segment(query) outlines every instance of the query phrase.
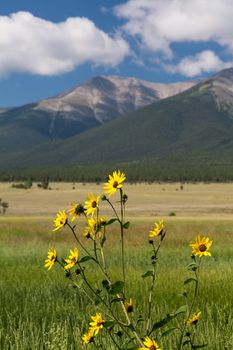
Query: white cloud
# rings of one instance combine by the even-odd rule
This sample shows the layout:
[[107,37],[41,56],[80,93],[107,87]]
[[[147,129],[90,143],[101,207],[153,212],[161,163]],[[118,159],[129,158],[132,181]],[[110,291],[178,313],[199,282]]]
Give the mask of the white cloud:
[[20,12],[5,16],[0,16],[0,77],[13,72],[24,72],[49,76],[72,71],[76,66],[86,62],[90,62],[98,65],[117,66],[129,53],[129,47],[125,40],[119,36],[112,37],[96,27],[94,23],[88,19],[83,17],[68,18],[65,22],[55,23],[34,16],[28,12]]
[[[129,0],[125,3],[115,7],[115,15],[126,20],[123,29],[128,35],[135,37],[143,44],[145,49],[152,51],[152,52],[162,54],[164,59],[168,60],[174,58],[175,53],[172,48],[172,43],[213,42],[219,44],[222,50],[226,50],[233,55],[233,27],[232,23],[233,13],[233,7],[232,0],[135,0]],[[225,64],[218,61],[218,58],[210,54],[205,54],[196,58],[203,63],[202,68],[196,68],[197,72],[204,71],[208,71],[209,67],[218,67]],[[183,61],[189,66],[190,57]],[[191,74],[191,69],[186,70]]]
[[230,62],[226,63],[221,60],[213,51],[207,50],[199,53],[193,56],[189,56],[181,60],[178,65],[164,65],[165,70],[171,73],[179,73],[187,77],[192,77],[200,75],[205,72],[214,72],[225,68],[229,68],[233,64]]

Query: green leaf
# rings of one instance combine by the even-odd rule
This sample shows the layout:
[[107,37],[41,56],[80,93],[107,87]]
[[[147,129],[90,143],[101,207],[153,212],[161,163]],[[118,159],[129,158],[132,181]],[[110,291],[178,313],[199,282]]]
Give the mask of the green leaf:
[[107,321],[103,324],[104,328],[105,328],[109,330],[113,328],[115,326],[116,322],[117,321],[112,320],[111,321]]
[[201,345],[192,345],[193,349],[197,349],[206,347],[208,344],[205,344]]
[[110,304],[117,302],[125,301],[124,300],[124,298],[113,298],[115,299],[111,300]]
[[190,343],[190,340],[185,340],[187,341],[184,341],[182,345],[184,346]]
[[108,220],[105,225],[105,226],[110,225],[116,221],[118,221],[118,219],[117,218],[113,218],[109,220]]
[[140,277],[145,278],[152,276],[154,275],[152,274],[154,274],[152,270],[150,270],[148,271]]
[[122,281],[118,281],[114,283],[111,287],[109,293],[112,294],[116,294],[122,292],[122,291],[124,287],[124,282]]
[[87,256],[82,257],[79,261],[79,263],[81,263],[91,260],[93,260],[93,258],[87,255]]
[[184,305],[179,308],[174,312],[170,314],[172,317],[176,317],[178,314],[187,312],[187,305]]
[[156,330],[162,327],[168,323],[179,314],[181,313],[185,313],[187,310],[187,305],[184,305],[182,306],[174,312],[169,314],[161,320],[155,323],[154,324],[150,333],[151,333]]
[[171,327],[173,328],[170,328],[164,332],[162,333],[162,337],[166,336],[178,328],[174,327]]
[[192,282],[198,283],[196,282],[198,281],[194,278],[189,278],[184,281],[184,285],[188,284]]
[[199,267],[198,266],[196,262],[192,262],[186,266],[188,267],[187,268],[195,267]]
[[155,323],[154,324],[150,333],[151,333],[156,330],[162,327],[172,320],[174,317],[169,314],[166,317],[159,321]]
[[100,244],[103,249],[104,244],[106,240],[106,236],[105,236],[101,239]]
[[128,229],[130,225],[130,222],[129,221],[125,223],[124,222],[123,227],[124,229]]

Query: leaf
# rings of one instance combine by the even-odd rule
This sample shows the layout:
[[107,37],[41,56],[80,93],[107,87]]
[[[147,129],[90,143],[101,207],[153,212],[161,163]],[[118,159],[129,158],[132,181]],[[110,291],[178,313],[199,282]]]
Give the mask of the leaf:
[[116,294],[122,292],[122,291],[124,287],[124,282],[122,281],[118,281],[113,284],[112,285],[109,291],[110,294]]
[[184,346],[190,343],[190,340],[185,340],[187,341],[184,341],[182,345]]
[[105,226],[110,225],[116,221],[118,221],[118,219],[117,218],[113,218],[109,220],[108,220],[105,225]]
[[171,333],[172,332],[178,328],[175,327],[171,327],[173,328],[170,328],[164,332],[162,333],[162,337],[167,335]]
[[179,308],[174,312],[170,314],[172,317],[176,317],[178,314],[187,312],[187,305],[184,305]]
[[193,262],[189,264],[188,263],[187,268],[193,267],[195,267],[193,266],[198,267],[197,263],[195,262]]
[[152,276],[154,275],[152,274],[154,274],[152,270],[150,270],[148,271],[140,277],[145,278]]
[[93,260],[93,258],[87,255],[87,256],[82,257],[79,261],[79,263],[81,263],[91,260]]
[[154,324],[150,333],[151,333],[156,330],[162,327],[172,320],[174,317],[169,314],[166,317],[159,321],[155,323]]
[[124,300],[124,298],[113,298],[115,299],[111,300],[110,304],[117,302],[125,301]]
[[103,249],[104,244],[106,240],[106,236],[105,236],[101,239],[100,244]]
[[123,228],[126,229],[128,229],[130,225],[130,223],[128,220],[127,222],[123,224]]
[[187,311],[187,307],[188,306],[184,305],[182,306],[174,312],[169,314],[161,320],[155,323],[154,324],[150,333],[151,333],[156,330],[162,327],[168,323],[179,314]]
[[184,285],[188,284],[192,282],[198,283],[196,282],[198,281],[194,278],[189,278],[184,281]]
[[104,328],[108,329],[109,330],[113,328],[115,325],[117,323],[113,320],[109,321],[107,321],[103,324]]
[[192,345],[193,349],[197,349],[206,347],[208,344],[205,344],[201,345]]

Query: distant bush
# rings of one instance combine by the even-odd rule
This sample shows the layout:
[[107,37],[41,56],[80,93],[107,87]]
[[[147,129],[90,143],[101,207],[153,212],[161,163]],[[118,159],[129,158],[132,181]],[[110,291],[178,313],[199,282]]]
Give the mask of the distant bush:
[[171,212],[167,215],[170,216],[176,216],[176,213],[175,212]]
[[44,180],[40,183],[39,183],[36,185],[40,188],[47,189],[49,188],[49,181],[50,180],[46,179]]
[[27,181],[23,182],[25,183],[13,184],[12,185],[13,188],[22,189],[28,189],[32,187],[33,183],[31,180],[29,180]]
[[3,201],[0,197],[0,213],[5,214],[7,209],[9,206],[8,202]]

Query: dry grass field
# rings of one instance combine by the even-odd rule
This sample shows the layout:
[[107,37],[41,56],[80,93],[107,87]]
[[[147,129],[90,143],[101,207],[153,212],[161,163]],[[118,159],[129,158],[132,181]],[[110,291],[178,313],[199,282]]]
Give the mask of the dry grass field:
[[[217,183],[205,184],[201,183],[195,184],[190,183],[186,184],[174,183],[171,184],[163,183],[157,184],[126,184],[125,191],[129,197],[127,208],[128,216],[142,217],[169,216],[173,211],[177,217],[205,217],[223,219],[233,219],[233,183],[225,184]],[[13,188],[11,183],[0,183],[0,197],[9,203],[9,209],[6,216],[50,216],[55,214],[57,210],[69,207],[70,203],[81,202],[85,200],[87,193],[102,194],[103,190],[102,185],[94,184],[50,183],[50,190],[39,189],[35,183],[32,188],[26,190]]]

